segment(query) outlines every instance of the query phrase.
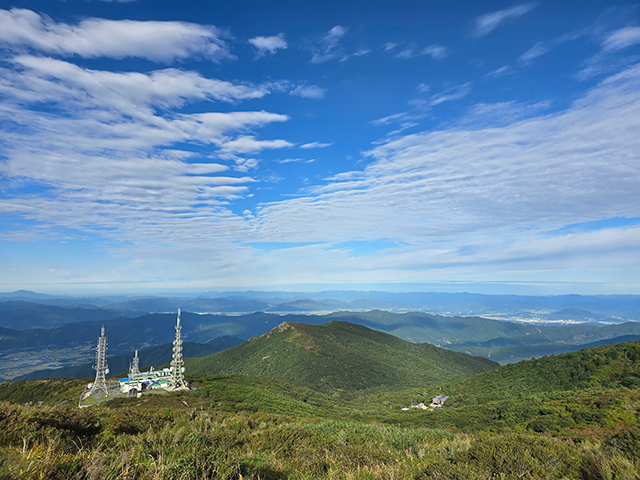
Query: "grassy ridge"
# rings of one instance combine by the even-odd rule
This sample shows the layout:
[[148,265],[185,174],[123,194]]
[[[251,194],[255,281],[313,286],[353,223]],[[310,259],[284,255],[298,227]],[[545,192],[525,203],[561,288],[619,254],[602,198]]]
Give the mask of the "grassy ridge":
[[507,365],[486,374],[466,378],[441,386],[451,397],[449,401],[459,405],[478,405],[487,402],[546,392],[587,389],[593,387],[615,388],[620,386],[634,388],[640,387],[640,341],[604,346]]
[[212,374],[241,374],[305,385],[321,391],[342,391],[351,393],[369,389],[390,390],[422,385],[434,385],[445,381],[486,371],[498,365],[486,359],[477,358],[439,348],[429,344],[413,344],[387,334],[346,322],[332,321],[325,325],[312,325],[286,322],[264,335],[253,338],[243,344],[207,357],[186,360],[188,372]]
[[24,381],[13,383],[8,382],[0,383],[0,401],[16,403],[35,403],[42,402],[49,405],[57,404],[66,401],[76,405],[84,388],[86,387],[87,383],[86,379],[77,379],[61,378],[59,379],[48,379]]
[[413,389],[377,395],[376,400],[388,402],[406,402],[408,398],[427,399],[438,394],[450,395],[447,405],[466,406],[475,406],[494,401],[523,398],[527,396],[553,392],[582,390],[592,388],[640,388],[640,341],[619,344],[608,345],[506,365],[491,371],[445,383],[434,388]]
[[[289,479],[344,478],[381,479],[447,479],[488,478],[573,479],[636,478],[640,457],[640,433],[637,428],[604,427],[594,436],[592,431],[564,436],[551,436],[548,430],[513,431],[513,426],[504,428],[502,433],[463,434],[421,425],[426,419],[463,409],[454,409],[430,413],[404,412],[404,425],[392,425],[393,415],[388,416],[386,425],[378,418],[357,418],[345,408],[328,409],[320,405],[311,405],[309,413],[326,412],[325,418],[314,418],[293,407],[294,400],[305,404],[304,395],[316,396],[311,401],[330,402],[329,397],[269,381],[256,381],[253,400],[250,389],[255,378],[237,376],[194,379],[200,390],[175,395],[149,396],[137,399],[120,399],[83,410],[67,407],[19,407],[0,403],[0,479],[66,478],[134,479],[139,478]],[[607,390],[612,393],[602,411],[616,411],[613,402],[621,391]],[[266,412],[261,408],[285,409],[289,414]],[[259,407],[258,412],[247,409],[252,404]]]
[[[414,389],[371,396],[353,402],[359,408],[383,422],[418,425],[472,432],[487,431],[548,431],[569,433],[581,429],[603,430],[636,427],[640,424],[640,341],[625,344],[611,345],[504,366],[492,371],[450,382],[434,388]],[[437,412],[391,412],[380,416],[379,409],[408,404],[412,401],[428,401],[437,394],[445,394],[450,396],[445,409]]]
[[[66,390],[68,396],[84,385],[50,380],[0,384],[0,479],[66,478],[134,479],[138,478],[215,479],[427,479],[509,478],[590,480],[595,479],[637,479],[640,472],[640,342],[607,346],[515,364],[441,385],[359,398],[352,400],[285,383],[241,375],[188,377],[197,390],[175,394],[122,398],[81,410],[70,406],[51,407]],[[298,358],[296,352],[330,353],[328,344],[336,343],[352,352],[383,351],[381,332],[353,334],[363,327],[338,322],[318,337],[315,326],[286,325],[271,333],[270,343]],[[445,409],[431,412],[421,410],[399,411],[408,396],[416,400],[428,399],[438,392],[452,395]],[[10,398],[43,398],[44,406],[15,406],[1,401]],[[308,326],[314,335],[306,335]]]

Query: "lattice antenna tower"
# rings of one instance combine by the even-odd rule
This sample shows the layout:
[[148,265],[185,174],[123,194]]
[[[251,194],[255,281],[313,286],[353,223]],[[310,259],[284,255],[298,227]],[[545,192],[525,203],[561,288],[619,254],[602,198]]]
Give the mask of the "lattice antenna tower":
[[106,383],[106,376],[109,372],[106,359],[107,343],[107,338],[105,335],[105,329],[102,325],[101,331],[101,335],[98,340],[96,358],[96,363],[94,367],[96,371],[96,378],[91,391],[97,393],[102,392],[108,396],[109,394]]
[[188,388],[184,378],[184,363],[182,353],[181,324],[180,325],[181,312],[179,308],[176,327],[176,336],[173,345],[173,353],[171,365],[172,380],[171,381],[173,389],[184,388]]
[[130,363],[129,368],[129,377],[134,377],[132,376],[140,375],[139,364],[138,351],[136,348],[135,352],[135,356]]

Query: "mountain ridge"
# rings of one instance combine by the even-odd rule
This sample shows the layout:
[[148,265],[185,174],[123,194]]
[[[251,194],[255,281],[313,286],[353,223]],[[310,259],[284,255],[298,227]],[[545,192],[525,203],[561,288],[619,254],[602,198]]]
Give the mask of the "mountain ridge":
[[428,344],[413,344],[392,335],[348,322],[334,320],[325,324],[315,325],[285,321],[267,333],[253,337],[243,344],[206,357],[185,360],[186,368],[193,374],[243,374],[298,384],[324,391],[339,391],[395,388],[401,385],[411,385],[442,381],[496,368],[498,364],[489,360],[458,353]]

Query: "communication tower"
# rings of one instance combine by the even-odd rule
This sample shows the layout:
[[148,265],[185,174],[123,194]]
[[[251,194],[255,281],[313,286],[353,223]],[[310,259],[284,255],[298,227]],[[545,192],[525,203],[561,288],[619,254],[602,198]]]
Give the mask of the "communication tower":
[[179,389],[188,389],[184,376],[184,363],[182,355],[181,324],[180,323],[181,312],[179,308],[176,327],[176,336],[173,345],[173,353],[171,365],[171,378],[172,390]]
[[140,375],[139,364],[138,351],[137,348],[135,351],[135,355],[129,366],[129,377],[133,378],[134,376],[139,375]]
[[106,376],[109,372],[106,359],[107,343],[107,338],[105,335],[105,329],[102,325],[101,331],[101,335],[98,340],[96,358],[96,363],[94,367],[96,371],[96,379],[91,389],[92,393],[99,393],[101,392],[108,396],[109,394],[106,383]]

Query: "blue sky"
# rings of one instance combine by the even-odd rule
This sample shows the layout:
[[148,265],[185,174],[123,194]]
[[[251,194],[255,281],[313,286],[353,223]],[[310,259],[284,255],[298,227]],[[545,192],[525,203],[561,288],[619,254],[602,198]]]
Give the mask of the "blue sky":
[[0,2],[0,290],[28,289],[46,292],[153,292],[177,290],[368,288],[553,294],[566,293],[640,293],[640,9],[637,2],[613,1],[518,2],[484,1],[264,2],[260,1],[198,2],[68,0]]

